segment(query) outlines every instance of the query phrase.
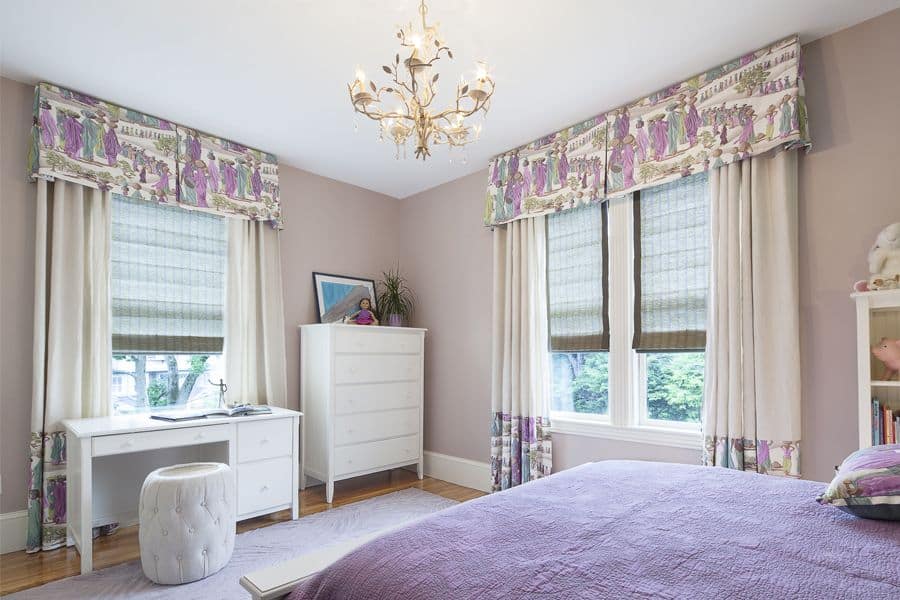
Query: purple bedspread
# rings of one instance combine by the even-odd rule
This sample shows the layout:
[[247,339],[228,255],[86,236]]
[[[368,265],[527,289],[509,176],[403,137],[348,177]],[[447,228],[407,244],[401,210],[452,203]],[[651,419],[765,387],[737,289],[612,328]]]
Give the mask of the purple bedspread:
[[289,599],[463,599],[534,598],[546,599],[697,598],[758,598],[763,599],[818,598],[900,599],[900,523],[859,519],[814,501],[824,484],[708,467],[629,461],[607,461],[580,466],[532,483],[455,506],[371,542],[344,557],[327,570],[299,585]]

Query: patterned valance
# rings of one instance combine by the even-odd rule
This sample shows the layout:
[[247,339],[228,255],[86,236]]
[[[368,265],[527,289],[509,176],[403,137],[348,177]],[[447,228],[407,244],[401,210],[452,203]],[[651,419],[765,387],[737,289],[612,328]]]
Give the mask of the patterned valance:
[[602,200],[605,196],[607,117],[602,114],[496,157],[490,164],[490,178],[486,200],[484,220],[487,225],[503,223],[521,218],[556,212]]
[[[799,38],[792,36],[606,113],[604,124],[592,118],[592,149],[587,163],[604,165],[601,177],[584,176],[591,168],[572,169],[572,155],[586,146],[583,136],[573,135],[573,130],[583,131],[584,124],[572,127],[495,158],[490,165],[484,222],[491,226],[520,218],[568,209],[583,202],[628,194],[634,191],[720,166],[777,148],[809,146]],[[527,153],[528,165],[520,158]]]
[[29,156],[29,170],[32,178],[62,179],[88,186],[107,190],[135,199],[173,205],[228,216],[281,223],[277,161],[273,155],[201,133],[174,123],[47,83],[40,83],[35,89],[32,140]]
[[179,177],[179,199],[182,204],[201,210],[256,220],[281,222],[279,197],[278,164],[274,155],[250,148],[231,141],[215,137],[179,125],[177,129],[178,135]]

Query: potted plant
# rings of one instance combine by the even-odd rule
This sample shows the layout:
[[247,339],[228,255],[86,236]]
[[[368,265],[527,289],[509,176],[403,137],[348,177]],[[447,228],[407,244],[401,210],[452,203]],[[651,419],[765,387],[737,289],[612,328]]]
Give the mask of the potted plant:
[[413,291],[408,287],[407,280],[400,274],[399,266],[382,273],[382,279],[378,283],[377,303],[385,325],[397,327],[402,326],[404,322],[408,322],[415,306],[415,297]]

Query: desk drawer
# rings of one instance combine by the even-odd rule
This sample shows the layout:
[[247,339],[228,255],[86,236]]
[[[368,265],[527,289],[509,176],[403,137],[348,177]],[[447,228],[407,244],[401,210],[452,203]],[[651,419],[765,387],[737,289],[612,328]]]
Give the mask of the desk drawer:
[[92,456],[101,456],[130,453],[163,448],[195,445],[229,440],[231,436],[231,425],[220,425],[195,426],[157,431],[143,432],[94,437],[92,441]]
[[421,399],[421,384],[417,382],[398,382],[396,383],[383,383],[348,385],[337,385],[334,390],[335,406],[335,411],[337,415],[363,412],[367,411],[386,410],[419,406]]
[[274,419],[251,422],[237,423],[237,459],[238,463],[292,455],[293,445],[292,419]]
[[334,434],[335,444],[339,446],[418,433],[420,424],[418,408],[404,409],[379,412],[337,416],[335,420]]
[[292,492],[293,472],[293,462],[291,457],[282,457],[237,465],[237,509],[238,517],[267,509],[292,503],[293,499]]
[[419,458],[419,435],[405,437],[334,448],[334,472],[335,476],[357,472],[389,465],[417,462]]
[[334,360],[335,384],[388,382],[395,381],[414,381],[419,379],[421,359],[420,355],[335,355]]
[[389,353],[418,354],[421,350],[422,335],[418,334],[395,332],[385,332],[381,330],[349,329],[339,327],[335,332],[335,352],[342,353],[371,353],[376,354]]

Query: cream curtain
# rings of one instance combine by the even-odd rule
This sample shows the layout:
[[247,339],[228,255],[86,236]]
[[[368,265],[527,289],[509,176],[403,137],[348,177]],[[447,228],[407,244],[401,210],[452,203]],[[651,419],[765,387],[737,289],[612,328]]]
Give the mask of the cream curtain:
[[66,440],[61,424],[62,419],[103,416],[109,413],[111,370],[110,303],[109,298],[111,193],[60,180],[53,183],[38,179],[36,210],[36,252],[33,362],[34,366],[27,533],[26,549],[31,552],[64,546],[66,542]]
[[226,271],[225,334],[224,354],[228,401],[232,403],[257,403],[285,407],[287,399],[285,341],[279,232],[267,223],[229,218],[228,243],[228,259]]
[[704,462],[712,465],[796,477],[800,475],[801,398],[800,393],[797,193],[797,156],[795,151],[785,151],[772,156],[755,157],[711,171],[711,278],[706,347],[705,403],[703,425],[705,440]]
[[547,310],[546,239],[545,216],[516,221],[494,231],[494,249],[492,395],[491,455],[492,491],[498,491],[550,474],[552,462],[549,428],[549,399],[550,395]]

